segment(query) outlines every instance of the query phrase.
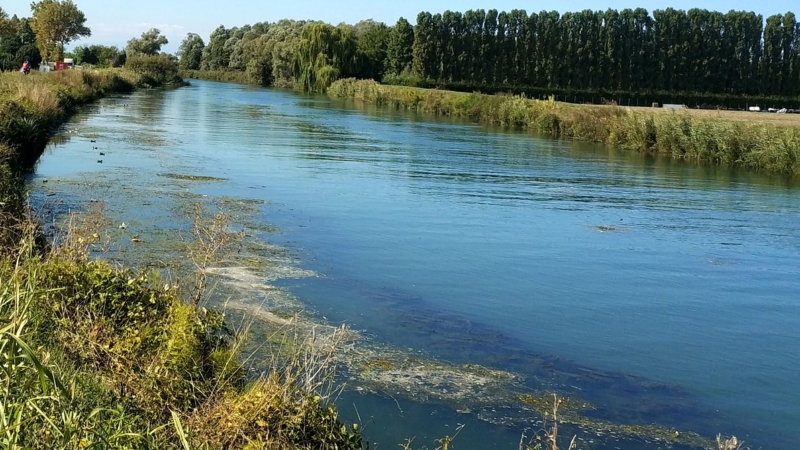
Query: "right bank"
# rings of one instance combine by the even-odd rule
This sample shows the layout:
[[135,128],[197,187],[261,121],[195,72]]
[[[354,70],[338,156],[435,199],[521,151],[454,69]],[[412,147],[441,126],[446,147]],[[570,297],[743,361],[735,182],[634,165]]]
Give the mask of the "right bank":
[[766,114],[742,113],[694,114],[690,111],[617,107],[613,105],[603,106],[566,104],[549,100],[533,100],[518,96],[489,95],[399,86],[383,85],[371,80],[342,79],[333,83],[327,91],[334,98],[351,99],[395,108],[447,116],[461,117],[487,124],[530,131],[555,137],[612,145],[625,150],[668,155],[673,158],[700,161],[770,173],[793,175],[800,173],[800,117],[786,115],[786,120],[760,120]]

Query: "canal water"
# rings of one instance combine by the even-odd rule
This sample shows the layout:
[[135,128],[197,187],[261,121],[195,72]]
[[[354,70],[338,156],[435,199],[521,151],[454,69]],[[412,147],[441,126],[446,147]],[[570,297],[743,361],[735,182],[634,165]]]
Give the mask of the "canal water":
[[298,267],[318,274],[313,277],[285,277],[273,282],[297,298],[315,321],[350,325],[376,346],[452,367],[502,371],[515,377],[513,393],[503,395],[479,389],[470,397],[360,384],[356,375],[337,400],[345,419],[363,424],[368,440],[388,449],[412,437],[414,447],[438,447],[434,440],[457,432],[454,448],[518,448],[522,433],[531,434],[542,424],[520,415],[536,413],[518,401],[519,393],[542,395],[551,391],[595,405],[582,416],[591,419],[567,431],[581,434],[581,448],[662,448],[651,433],[632,429],[651,425],[712,438],[718,433],[735,434],[757,448],[793,449],[800,429],[800,187],[786,179],[617,152],[597,146],[534,137],[461,122],[254,87],[195,81],[191,87],[104,99],[72,118],[41,158],[30,181],[33,204],[63,213],[94,200],[104,202],[109,217],[136,229],[142,240],[186,227],[174,215],[182,198],[229,198],[256,204],[255,221],[278,228],[259,237],[286,248]]

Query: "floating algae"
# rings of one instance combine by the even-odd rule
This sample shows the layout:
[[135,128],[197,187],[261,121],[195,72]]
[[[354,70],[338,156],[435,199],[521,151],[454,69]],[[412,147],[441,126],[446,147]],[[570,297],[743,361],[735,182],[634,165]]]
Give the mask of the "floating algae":
[[200,181],[217,182],[226,181],[229,179],[208,176],[192,175],[181,174],[169,173],[160,174],[160,176],[173,179],[191,181]]
[[[362,333],[323,323],[305,313],[303,304],[287,291],[270,285],[271,281],[283,278],[316,277],[316,273],[301,268],[299,259],[285,248],[268,243],[258,236],[274,228],[263,225],[262,207],[266,202],[224,197],[218,198],[205,197],[166,181],[140,185],[125,177],[115,180],[93,175],[91,192],[104,200],[112,223],[108,230],[112,242],[104,255],[135,266],[169,270],[179,280],[196,270],[191,261],[184,257],[192,219],[193,204],[201,202],[207,209],[229,212],[229,232],[242,234],[235,250],[206,271],[214,290],[208,301],[210,306],[223,309],[232,326],[238,329],[249,323],[250,337],[244,353],[258,355],[249,361],[252,372],[265,371],[276,358],[291,357],[304,342],[311,342],[318,352],[330,352],[348,386],[363,392],[403,398],[422,403],[445,406],[460,414],[468,414],[490,423],[521,428],[541,428],[548,408],[543,392],[554,391],[569,399],[560,412],[561,422],[584,441],[619,440],[654,442],[650,447],[680,445],[698,448],[709,442],[696,434],[680,432],[664,426],[631,424],[597,418],[593,413],[603,414],[569,387],[576,383],[613,385],[621,381],[602,372],[571,369],[549,364],[545,359],[537,363],[547,370],[536,372],[518,367],[516,373],[476,364],[456,364],[437,359],[424,352],[408,350],[377,342]],[[80,203],[87,182],[63,183],[77,187],[68,204],[58,206],[57,211],[63,212]],[[131,245],[130,236],[136,234],[142,237],[142,244]],[[126,221],[127,229],[122,231],[115,226]]]
[[534,394],[523,394],[518,397],[521,402],[532,407],[539,415],[552,420],[557,403],[557,413],[559,422],[576,425],[585,429],[589,429],[598,434],[633,437],[669,444],[677,444],[695,448],[710,448],[715,443],[693,432],[680,432],[674,429],[654,424],[637,425],[633,424],[620,424],[588,417],[580,414],[585,411],[597,410],[596,406],[579,399],[564,397],[560,397],[554,393],[538,393]]
[[[476,364],[455,364],[434,358],[424,352],[407,350],[374,341],[364,334],[319,322],[304,313],[303,304],[286,291],[267,284],[272,280],[318,276],[314,272],[302,269],[297,258],[284,248],[249,235],[241,240],[236,251],[206,270],[215,288],[209,305],[223,309],[234,327],[250,322],[251,337],[244,351],[261,356],[251,360],[250,370],[256,373],[267,369],[275,358],[292,357],[299,345],[310,340],[317,351],[330,353],[351,386],[362,392],[391,396],[428,404],[444,405],[461,414],[469,414],[481,420],[495,424],[522,428],[541,427],[552,407],[548,396],[537,391],[532,392],[531,385],[563,393],[565,400],[559,413],[561,422],[575,428],[574,433],[585,440],[617,439],[652,442],[654,447],[680,445],[696,448],[704,447],[709,441],[694,433],[681,432],[659,425],[618,423],[589,416],[596,408],[560,385],[566,381],[608,382],[608,374],[583,369],[556,383],[555,376],[526,376]],[[186,234],[191,202],[199,202],[231,211],[231,230],[248,230],[260,211],[259,202],[208,198],[180,191],[172,191],[168,202],[173,208],[163,226],[156,226],[144,219],[127,220],[127,231],[111,226],[108,231],[117,239],[109,254],[117,259],[144,267],[165,268],[175,272],[177,278],[196,269],[182,256],[186,243],[181,233]],[[148,238],[139,246],[124,244],[124,237],[137,232]],[[120,201],[127,196],[121,194],[107,197]],[[121,212],[111,205],[112,214],[117,215]],[[117,216],[111,221],[115,224],[124,217]]]
[[[504,426],[541,427],[552,410],[552,398],[549,394],[531,391],[522,375],[475,364],[454,364],[434,358],[421,351],[413,351],[375,342],[361,333],[315,321],[304,313],[302,303],[287,291],[267,284],[268,279],[312,277],[317,274],[299,268],[297,261],[286,255],[277,247],[264,243],[264,247],[273,249],[269,264],[253,254],[238,260],[242,265],[219,266],[207,269],[210,275],[221,281],[217,291],[217,304],[231,316],[237,313],[241,321],[254,320],[256,325],[247,351],[290,358],[300,343],[311,339],[317,351],[331,353],[333,359],[346,375],[347,383],[358,391],[407,399],[421,403],[445,405],[462,414],[471,414],[481,420]],[[653,447],[679,445],[695,448],[704,448],[711,442],[695,433],[678,431],[668,427],[652,424],[623,424],[586,416],[597,408],[586,400],[562,394],[559,410],[559,422],[576,427],[570,432],[587,442],[598,442],[604,439],[651,442]],[[583,380],[605,380],[605,374],[587,369],[578,372]],[[536,385],[547,386],[550,381],[536,379]],[[259,370],[259,363],[253,363],[251,370]],[[254,360],[272,361],[269,357]]]
[[624,232],[626,228],[617,226],[609,225],[599,225],[597,226],[592,226],[591,228],[596,231],[603,233],[610,232]]

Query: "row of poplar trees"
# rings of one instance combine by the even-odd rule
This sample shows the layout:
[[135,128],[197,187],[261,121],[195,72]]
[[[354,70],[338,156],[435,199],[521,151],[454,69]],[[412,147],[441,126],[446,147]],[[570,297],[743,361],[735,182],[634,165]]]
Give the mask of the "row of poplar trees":
[[[604,12],[587,10],[575,13],[542,12],[529,14],[522,10],[503,12],[478,10],[461,13],[448,11],[442,14],[419,13],[413,32],[410,65],[401,69],[409,69],[418,77],[448,83],[461,83],[488,86],[521,86],[589,91],[669,91],[735,94],[800,95],[800,27],[793,13],[769,16],[765,23],[763,17],[754,13],[732,11],[725,14],[697,9],[685,11],[670,8],[649,13],[643,9],[608,10]],[[397,35],[400,28],[407,28],[402,19],[392,32]],[[394,71],[400,69],[394,61],[388,61]],[[399,49],[390,49],[389,54],[397,54]],[[408,47],[399,53],[408,54]]]
[[465,90],[529,92],[622,93],[634,94],[661,93],[703,94],[720,97],[761,96],[800,97],[800,26],[791,12],[766,18],[752,12],[664,9],[651,13],[642,9],[570,12],[545,11],[529,14],[522,9],[509,12],[471,10],[464,13],[447,11],[442,14],[420,13],[414,25],[402,18],[392,27],[368,19],[354,25],[285,21],[228,29],[220,27],[212,34],[207,47],[199,36],[190,34],[181,46],[181,64],[188,69],[232,70],[247,71],[254,81],[269,84],[292,84],[307,90],[324,90],[333,80],[344,77],[373,78],[387,82],[442,87]]

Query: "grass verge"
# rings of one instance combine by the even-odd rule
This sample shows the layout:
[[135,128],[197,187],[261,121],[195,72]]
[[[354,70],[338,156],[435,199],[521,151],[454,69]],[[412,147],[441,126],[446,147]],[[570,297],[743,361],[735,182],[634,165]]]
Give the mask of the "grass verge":
[[397,108],[448,116],[462,117],[482,123],[531,131],[556,137],[607,144],[632,151],[666,154],[676,158],[709,162],[722,165],[737,166],[759,171],[797,175],[800,171],[800,126],[792,126],[736,120],[696,115],[684,111],[656,112],[641,108],[581,105],[529,99],[517,96],[476,94],[398,86],[382,85],[370,80],[343,79],[334,83],[327,91],[332,97],[351,99]]

